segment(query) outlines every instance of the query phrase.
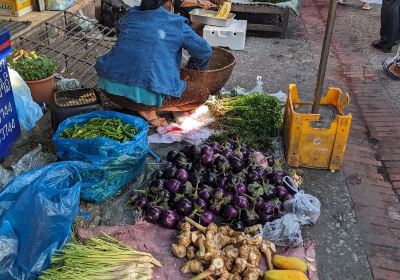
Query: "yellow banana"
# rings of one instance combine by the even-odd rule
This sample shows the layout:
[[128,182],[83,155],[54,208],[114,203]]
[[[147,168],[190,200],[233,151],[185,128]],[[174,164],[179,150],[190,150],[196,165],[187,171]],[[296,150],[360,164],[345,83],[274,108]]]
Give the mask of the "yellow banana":
[[224,3],[219,9],[217,13],[216,18],[224,19],[228,19],[229,15],[230,15],[231,7],[231,2],[229,1],[225,1]]

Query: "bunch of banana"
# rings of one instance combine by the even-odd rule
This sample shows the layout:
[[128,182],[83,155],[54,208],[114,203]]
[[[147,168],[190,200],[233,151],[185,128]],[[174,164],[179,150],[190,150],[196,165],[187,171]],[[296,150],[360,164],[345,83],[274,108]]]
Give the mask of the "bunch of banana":
[[203,15],[203,16],[212,17],[220,19],[228,19],[230,14],[231,8],[231,3],[230,1],[226,1],[223,3],[224,4],[220,6],[216,15],[209,13]]
[[231,7],[231,2],[226,0],[222,6],[221,5],[217,13],[216,18],[223,19],[228,19],[229,15],[230,15]]
[[38,57],[37,53],[33,51],[27,51],[23,49],[20,49],[16,51],[11,55],[13,62],[14,62],[20,58],[33,58],[33,59]]

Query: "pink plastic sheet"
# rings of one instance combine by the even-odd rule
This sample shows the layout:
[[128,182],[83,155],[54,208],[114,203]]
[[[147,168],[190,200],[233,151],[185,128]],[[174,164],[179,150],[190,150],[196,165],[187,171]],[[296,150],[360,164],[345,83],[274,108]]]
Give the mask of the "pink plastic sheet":
[[[77,232],[79,238],[83,241],[91,237],[101,235],[101,233],[106,233],[136,249],[150,253],[164,265],[160,268],[154,268],[153,273],[153,279],[168,280],[184,280],[192,278],[190,274],[184,274],[180,273],[180,267],[184,264],[184,260],[178,259],[172,255],[171,246],[177,231],[165,229],[157,225],[151,224],[145,222],[141,222],[134,225],[121,226],[84,228],[79,228]],[[304,247],[292,248],[280,252],[280,254],[294,256],[301,258],[315,259],[315,243],[310,240],[304,242]],[[309,268],[309,280],[318,280],[316,272],[312,272]],[[265,270],[265,262],[261,265]]]

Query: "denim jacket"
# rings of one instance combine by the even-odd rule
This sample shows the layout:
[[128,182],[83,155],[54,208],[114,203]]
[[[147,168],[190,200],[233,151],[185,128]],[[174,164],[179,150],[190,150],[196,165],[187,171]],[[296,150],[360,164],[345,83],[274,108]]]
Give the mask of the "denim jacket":
[[210,45],[190,28],[186,19],[180,16],[169,12],[161,6],[159,9],[142,11],[137,8],[131,8],[120,22],[120,30],[117,41],[111,50],[103,56],[99,57],[95,66],[98,77],[133,87],[138,87],[172,97],[180,97],[186,88],[186,83],[180,79],[180,67],[182,56],[182,48],[187,50],[191,57],[190,64],[195,65],[202,70],[206,68],[212,53]]

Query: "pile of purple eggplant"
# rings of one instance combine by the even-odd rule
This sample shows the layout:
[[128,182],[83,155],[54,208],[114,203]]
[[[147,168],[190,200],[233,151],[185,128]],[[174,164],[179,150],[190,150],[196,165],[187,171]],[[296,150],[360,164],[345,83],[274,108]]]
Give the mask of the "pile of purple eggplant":
[[174,228],[181,223],[184,217],[188,216],[206,226],[217,218],[231,225],[233,229],[240,230],[247,226],[269,222],[282,216],[282,202],[292,197],[283,183],[283,179],[287,174],[274,168],[275,162],[273,156],[259,158],[261,153],[250,149],[247,145],[230,142],[222,143],[214,142],[200,148],[193,145],[186,146],[180,151],[171,150],[168,154],[166,167],[162,170],[157,170],[149,186],[145,191],[137,192],[132,199],[135,205],[144,211],[146,220],[152,223],[158,223],[167,228]]

